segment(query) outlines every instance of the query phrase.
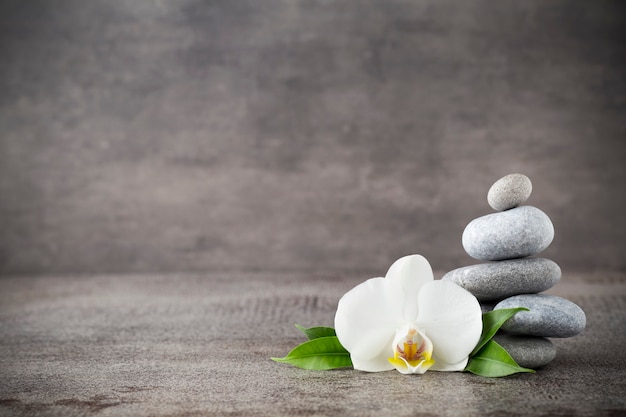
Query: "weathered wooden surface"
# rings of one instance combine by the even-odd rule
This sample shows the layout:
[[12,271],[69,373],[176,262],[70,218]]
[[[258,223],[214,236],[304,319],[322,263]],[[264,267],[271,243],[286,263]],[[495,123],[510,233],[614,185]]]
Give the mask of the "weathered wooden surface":
[[470,374],[429,372],[422,376],[406,377],[394,371],[372,375],[351,370],[319,372],[306,371],[270,361],[270,356],[282,356],[303,339],[292,325],[332,325],[337,301],[346,290],[367,277],[307,276],[288,274],[183,274],[179,275],[141,275],[5,277],[0,282],[0,415],[77,416],[91,415],[106,416],[295,415],[424,415],[459,416],[538,415],[611,416],[626,413],[626,354],[622,348],[626,343],[626,290],[622,275],[588,274],[567,275],[551,292],[567,297],[582,306],[589,320],[585,332],[571,339],[555,340],[558,358],[536,373],[497,379],[483,379]]

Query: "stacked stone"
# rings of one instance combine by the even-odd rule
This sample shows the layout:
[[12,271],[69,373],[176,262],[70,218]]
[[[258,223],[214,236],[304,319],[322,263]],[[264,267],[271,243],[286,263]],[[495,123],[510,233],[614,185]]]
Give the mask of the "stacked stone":
[[552,222],[544,212],[535,207],[523,204],[532,193],[532,184],[529,178],[521,174],[510,174],[496,181],[488,191],[488,203],[496,212],[475,219],[468,224],[463,233],[462,242],[465,251],[473,258],[489,262],[463,267],[449,272],[441,279],[454,282],[472,293],[478,299],[484,312],[494,309],[525,307],[531,310],[519,312],[506,322],[495,338],[522,367],[535,368],[543,366],[553,360],[557,352],[549,338],[562,338],[575,336],[585,328],[586,316],[582,309],[571,301],[554,295],[538,294],[555,286],[561,277],[561,269],[553,260],[533,256],[546,249],[553,240],[554,230]]

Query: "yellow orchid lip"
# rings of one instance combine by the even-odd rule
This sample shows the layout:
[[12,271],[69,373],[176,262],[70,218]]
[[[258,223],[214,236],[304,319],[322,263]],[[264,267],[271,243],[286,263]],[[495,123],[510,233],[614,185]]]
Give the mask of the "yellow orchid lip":
[[432,358],[433,345],[429,338],[423,333],[410,326],[408,330],[404,329],[398,331],[396,339],[394,342],[394,358],[388,358],[389,363],[400,372],[404,374],[424,374],[435,362]]

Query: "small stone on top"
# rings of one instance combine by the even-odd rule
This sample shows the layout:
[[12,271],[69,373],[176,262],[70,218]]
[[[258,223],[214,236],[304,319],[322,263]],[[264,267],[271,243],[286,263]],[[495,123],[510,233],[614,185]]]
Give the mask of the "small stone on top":
[[532,184],[530,179],[525,175],[517,173],[513,173],[505,176],[496,181],[489,190],[487,198],[490,206],[497,211],[504,211],[518,206],[524,203],[530,197],[532,190]]

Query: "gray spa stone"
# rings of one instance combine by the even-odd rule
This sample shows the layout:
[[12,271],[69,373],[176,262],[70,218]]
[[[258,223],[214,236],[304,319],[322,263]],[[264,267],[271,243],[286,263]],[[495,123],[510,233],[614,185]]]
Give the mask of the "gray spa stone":
[[445,274],[441,279],[456,283],[470,292],[480,301],[497,301],[514,295],[523,294],[538,293],[553,287],[559,280],[561,276],[561,268],[551,260],[543,258],[524,258],[519,259],[473,265],[456,269]]
[[549,337],[563,338],[575,336],[584,330],[586,323],[586,316],[583,310],[576,304],[561,297],[545,294],[525,294],[511,297],[499,302],[493,310],[508,308],[525,307],[531,311],[521,311],[517,313],[503,325],[501,329],[509,333],[519,335]]
[[533,206],[521,206],[506,211],[490,214],[472,220],[466,227],[462,236],[462,243],[464,248],[469,255],[476,259],[488,261],[521,258],[537,254],[549,246],[554,236],[554,228],[550,219],[544,212]]
[[528,368],[535,369],[546,365],[556,357],[556,349],[551,341],[543,337],[521,336],[516,336],[499,333],[493,339],[503,347],[520,366]]
[[524,203],[530,197],[532,190],[532,183],[528,177],[522,174],[514,173],[505,176],[501,178],[492,185],[488,192],[487,198],[489,204],[494,210],[501,211],[507,210],[518,206]]
[[491,303],[487,303],[479,302],[480,308],[481,306],[481,311],[483,314],[488,312],[492,311],[495,306],[495,304]]

